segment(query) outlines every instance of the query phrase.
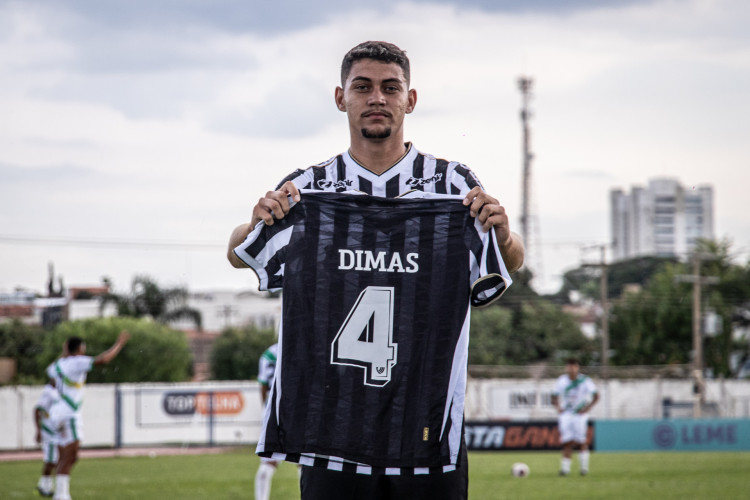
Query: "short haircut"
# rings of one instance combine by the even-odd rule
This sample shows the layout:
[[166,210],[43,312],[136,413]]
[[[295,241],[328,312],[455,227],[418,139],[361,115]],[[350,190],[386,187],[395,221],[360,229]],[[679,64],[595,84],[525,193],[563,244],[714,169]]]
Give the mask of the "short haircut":
[[573,357],[571,357],[566,360],[566,365],[576,365],[580,366],[580,362],[577,358]]
[[67,348],[68,354],[72,354],[76,353],[79,349],[81,345],[84,342],[82,338],[74,336],[75,337],[69,337],[66,342],[66,346]]
[[382,41],[368,41],[359,44],[353,48],[344,56],[341,67],[341,80],[343,88],[354,63],[361,59],[372,59],[387,63],[396,63],[402,68],[405,80],[408,88],[410,80],[410,63],[405,51],[393,44]]

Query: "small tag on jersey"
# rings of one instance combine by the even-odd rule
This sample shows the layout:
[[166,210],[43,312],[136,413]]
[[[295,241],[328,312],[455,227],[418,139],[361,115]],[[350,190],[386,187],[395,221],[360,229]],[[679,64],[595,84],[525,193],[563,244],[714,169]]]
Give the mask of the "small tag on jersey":
[[424,427],[423,432],[423,441],[428,441],[429,437],[429,427]]

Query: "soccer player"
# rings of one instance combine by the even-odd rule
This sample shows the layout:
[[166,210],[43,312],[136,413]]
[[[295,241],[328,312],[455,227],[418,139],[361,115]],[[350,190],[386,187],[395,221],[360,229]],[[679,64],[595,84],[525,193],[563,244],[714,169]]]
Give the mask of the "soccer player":
[[580,447],[579,459],[580,465],[580,475],[586,475],[589,471],[589,450],[587,442],[588,418],[588,413],[600,398],[592,379],[579,372],[580,364],[576,358],[569,358],[566,363],[566,373],[558,377],[551,400],[558,410],[558,427],[560,435],[560,441],[563,447],[561,462],[560,475],[565,476],[569,475],[571,470],[571,458],[573,449],[576,444]]
[[37,491],[44,497],[52,497],[54,493],[54,481],[52,474],[57,464],[59,455],[57,445],[54,438],[54,432],[51,424],[49,420],[49,413],[51,408],[59,399],[54,380],[50,379],[43,389],[40,397],[34,409],[35,441],[40,444],[43,452],[43,463],[42,474],[37,485]]
[[[264,351],[259,360],[259,364],[258,381],[261,387],[261,397],[264,408],[267,404],[269,391],[272,384],[275,373],[278,348],[278,344],[274,344]],[[255,477],[255,500],[268,500],[270,497],[272,478],[276,471],[278,461],[263,457],[260,458],[261,462]]]
[[[396,198],[410,191],[460,196],[462,213],[456,212],[452,219],[468,225],[461,217],[465,213],[487,238],[472,249],[485,250],[472,258],[472,265],[490,258],[495,278],[516,270],[523,264],[524,250],[520,237],[510,230],[508,217],[500,201],[486,193],[471,169],[457,162],[443,160],[419,151],[404,139],[404,117],[415,110],[418,92],[410,86],[410,64],[405,52],[391,43],[370,41],[357,45],[346,54],[341,65],[341,85],[334,90],[335,105],[348,116],[350,149],[319,165],[293,172],[255,204],[250,222],[238,226],[229,238],[228,260],[238,269],[257,262],[249,247],[244,247],[245,258],[239,257],[238,247],[255,236],[254,230],[278,226],[289,215],[291,203],[300,202],[302,189],[330,192],[356,191],[377,197]],[[443,423],[451,421],[450,462],[443,467],[413,467],[411,471],[387,465],[378,467],[382,474],[368,473],[377,467],[317,456],[284,456],[288,460],[304,463],[301,479],[302,498],[359,498],[459,499],[468,496],[468,468],[462,432],[463,406],[466,379],[465,342],[458,347],[448,341],[440,346],[455,348],[440,381],[409,382],[420,379],[421,373],[413,372],[399,378],[406,387],[395,387],[390,382],[391,371],[405,370],[421,362],[434,367],[433,358],[446,357],[434,344],[418,344],[431,333],[407,317],[399,326],[414,325],[411,337],[399,340],[398,353],[419,352],[405,362],[395,360],[396,344],[381,345],[384,337],[377,340],[382,354],[394,357],[357,383],[371,387],[384,387],[414,400],[443,389],[453,397],[446,409],[427,406],[418,410],[399,395],[387,411],[399,412],[408,421],[433,418],[436,408]],[[322,367],[320,373],[340,373],[361,360],[347,358],[344,351],[358,344],[372,344],[384,325],[374,316],[366,316],[366,309],[393,311],[393,288],[368,286],[362,293],[349,318],[363,327],[361,340],[357,340],[358,333],[342,328],[343,337],[337,336],[333,352],[307,352],[307,358]],[[346,386],[316,387],[312,370],[293,374],[293,380],[314,390],[312,405],[318,404],[318,390],[326,392],[320,403],[337,405],[334,395],[359,401],[356,408],[339,408],[343,413],[329,415],[338,420],[344,412],[355,421],[367,418],[390,422],[386,415],[377,416],[371,403],[383,395]],[[414,442],[433,443],[442,429],[426,426],[417,433],[401,436],[402,428],[395,424],[388,436],[373,436],[371,431],[359,435],[350,428],[326,429],[335,438],[358,440],[363,450],[387,447],[390,459],[399,454],[399,442],[415,449]],[[418,269],[416,254],[377,253],[358,263],[378,267],[380,271],[410,274]],[[297,359],[286,360],[287,349],[298,349],[300,339],[292,338],[293,346],[285,345],[283,336],[289,326],[302,336],[308,332],[299,323],[310,322],[308,330],[320,327],[312,319],[298,316],[287,318],[285,311],[277,370],[283,375],[289,364],[297,365]],[[277,373],[263,425],[275,425],[277,408],[283,411],[284,394],[277,394],[285,387]],[[260,274],[274,282],[283,274],[289,280],[298,275],[277,258],[265,272],[258,270],[264,265],[251,265]],[[414,239],[426,234],[430,227],[446,227],[445,219],[429,210],[431,219],[426,219]],[[421,298],[436,316],[458,306],[449,301],[429,304],[429,295]],[[444,287],[455,287],[458,302],[476,283],[446,281]],[[418,457],[438,464],[449,447],[446,440],[435,444],[439,457]],[[340,251],[341,266],[354,265],[355,252]],[[352,275],[333,286],[343,290],[358,277]],[[396,232],[407,232],[418,227],[405,220]],[[501,284],[488,293],[494,301],[505,289]],[[321,438],[315,429],[298,429],[313,439]],[[468,324],[467,310],[458,312],[463,328]],[[319,208],[327,202],[312,198],[311,211]],[[355,234],[349,229],[352,241],[369,238],[367,234]],[[443,251],[436,241],[425,253]],[[327,307],[337,307],[336,298],[327,296]],[[346,236],[346,223],[333,232]],[[439,269],[433,270],[436,282],[444,278]],[[356,295],[339,297],[339,301],[356,299]],[[468,341],[468,330],[464,331],[460,342]],[[284,281],[284,302],[290,301]],[[361,355],[350,350],[349,358]],[[364,259],[364,249],[355,254]],[[402,463],[411,457],[398,457]]]
[[122,331],[113,345],[108,349],[95,357],[86,356],[86,343],[79,337],[71,337],[66,340],[62,357],[47,368],[47,375],[54,379],[60,399],[50,409],[50,421],[55,432],[60,454],[57,469],[55,493],[54,500],[70,500],[69,485],[71,471],[77,460],[82,435],[81,408],[87,373],[96,365],[105,365],[113,360],[127,343],[130,337],[128,331]]

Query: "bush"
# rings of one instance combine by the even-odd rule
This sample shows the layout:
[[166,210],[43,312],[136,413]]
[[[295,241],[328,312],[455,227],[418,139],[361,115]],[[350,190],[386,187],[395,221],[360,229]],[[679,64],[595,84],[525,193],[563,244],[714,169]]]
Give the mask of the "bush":
[[8,357],[16,360],[16,374],[13,383],[40,383],[44,382],[43,366],[38,364],[38,356],[42,350],[42,343],[45,333],[41,326],[25,324],[14,318],[11,322],[0,324],[0,357]]
[[241,329],[231,328],[224,330],[214,343],[211,354],[211,370],[214,380],[248,380],[257,378],[259,358],[266,349],[277,341],[275,332],[270,329],[258,329],[252,325]]
[[192,355],[184,333],[150,320],[120,317],[81,320],[61,323],[44,338],[43,350],[39,358],[39,366],[44,368],[54,361],[60,354],[63,343],[68,337],[75,336],[81,337],[86,342],[86,355],[95,356],[109,348],[115,341],[121,330],[128,330],[131,335],[130,341],[113,361],[106,365],[95,367],[86,379],[92,383],[149,382],[177,382],[189,380],[192,372]]

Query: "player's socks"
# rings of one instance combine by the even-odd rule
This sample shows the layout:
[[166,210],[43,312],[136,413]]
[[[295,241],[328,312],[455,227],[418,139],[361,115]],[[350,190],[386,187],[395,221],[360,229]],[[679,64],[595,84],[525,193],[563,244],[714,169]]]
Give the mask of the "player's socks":
[[51,476],[44,476],[44,475],[40,477],[37,485],[37,489],[39,493],[43,496],[52,496],[54,484]]
[[589,467],[589,461],[590,455],[589,451],[581,451],[579,454],[579,460],[581,473],[584,474],[588,473]]
[[54,500],[71,500],[69,492],[69,475],[60,475],[59,473],[56,477],[56,483]]
[[566,475],[570,473],[571,467],[571,460],[572,459],[563,457],[561,460],[561,464],[560,471],[561,474]]
[[276,467],[266,462],[261,462],[255,477],[255,496],[256,500],[268,500],[270,497],[272,478],[276,470]]

